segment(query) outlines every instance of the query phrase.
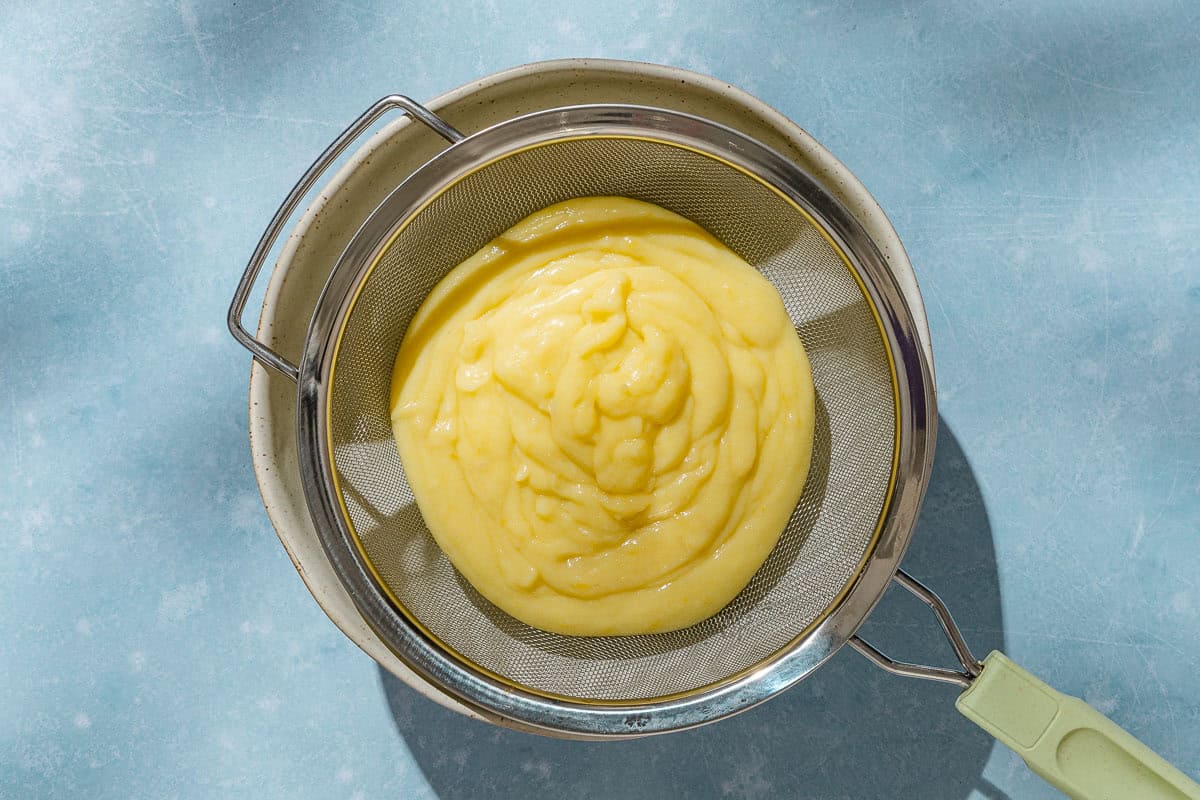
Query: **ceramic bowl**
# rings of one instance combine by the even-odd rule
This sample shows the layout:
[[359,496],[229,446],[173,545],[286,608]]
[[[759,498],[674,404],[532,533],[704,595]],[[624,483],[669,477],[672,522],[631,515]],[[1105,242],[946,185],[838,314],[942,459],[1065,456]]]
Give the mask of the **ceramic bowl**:
[[[874,199],[848,169],[799,126],[748,93],[710,77],[670,67],[632,62],[582,59],[539,62],[499,72],[441,95],[425,105],[466,134],[515,116],[547,108],[588,103],[629,103],[678,110],[711,119],[738,130],[789,157],[825,183],[873,237],[904,290],[930,363],[932,358],[926,317],[910,262],[892,226]],[[301,353],[313,307],[334,263],[359,226],[392,189],[446,145],[423,126],[396,119],[365,142],[332,178],[293,229],[270,276],[261,310],[258,337],[295,362]],[[249,431],[256,477],[269,517],[287,553],[314,598],[336,626],[385,669],[439,704],[475,718],[481,715],[431,686],[403,664],[372,632],[326,558],[306,507],[297,464],[296,441],[296,387],[289,380],[254,363],[250,381]]]

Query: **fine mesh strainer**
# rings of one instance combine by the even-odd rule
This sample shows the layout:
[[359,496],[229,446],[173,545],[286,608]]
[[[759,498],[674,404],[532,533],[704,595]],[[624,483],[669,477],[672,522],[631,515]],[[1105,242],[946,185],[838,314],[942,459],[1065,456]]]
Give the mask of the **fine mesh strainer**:
[[[753,706],[800,680],[847,642],[892,672],[960,684],[959,709],[1011,745],[1023,747],[1020,733],[993,712],[1033,686],[1054,702],[1054,719],[1085,716],[1080,709],[994,652],[982,665],[973,658],[943,604],[927,589],[897,569],[914,526],[932,462],[936,417],[934,382],[900,289],[871,239],[833,196],[797,165],[734,130],[682,113],[632,106],[580,106],[530,113],[465,137],[421,105],[397,96],[382,99],[341,135],[306,173],[271,222],[241,281],[228,317],[232,332],[261,362],[298,381],[298,453],[307,502],[329,558],[365,618],[384,642],[425,680],[496,721],[541,733],[588,738],[635,736],[696,726]],[[388,407],[393,363],[409,322],[428,293],[448,271],[519,220],[558,201],[589,195],[622,195],[656,204],[701,224],[775,284],[810,357],[817,398],[815,452],[806,488],[774,551],[744,590],[719,613],[687,629],[663,634],[596,638],[562,636],[526,626],[490,604],[459,575],[432,539],[417,507],[394,443]],[[331,161],[387,110],[401,109],[452,143],[395,189],[360,228],[333,270],[312,317],[302,361],[294,366],[246,331],[239,322],[252,283],[285,222]],[[933,607],[961,662],[961,671],[896,663],[854,634],[893,578]],[[1171,779],[1187,779],[1094,711],[1083,727]],[[1021,754],[1059,786],[1070,782],[1036,759],[1028,745]]]

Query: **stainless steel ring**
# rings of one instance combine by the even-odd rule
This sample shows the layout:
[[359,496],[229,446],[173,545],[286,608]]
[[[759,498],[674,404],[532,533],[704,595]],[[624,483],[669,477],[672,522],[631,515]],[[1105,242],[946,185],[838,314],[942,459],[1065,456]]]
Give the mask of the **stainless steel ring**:
[[[746,136],[715,123],[680,113],[640,107],[604,105],[550,110],[514,119],[467,137],[446,149],[399,186],[362,227],[338,263],[316,307],[299,370],[298,436],[302,479],[309,508],[329,558],[363,614],[384,642],[423,678],[486,715],[542,733],[587,738],[631,737],[692,727],[745,710],[791,686],[818,667],[851,638],[887,588],[909,542],[931,467],[936,433],[936,404],[931,369],[918,342],[912,317],[895,279],[872,241],[846,209],[801,168]],[[462,175],[506,153],[566,136],[642,136],[721,157],[776,188],[815,217],[853,260],[878,311],[894,359],[899,400],[900,465],[893,494],[874,551],[841,602],[807,637],[743,675],[680,698],[623,704],[574,703],[517,690],[459,662],[409,622],[393,606],[360,561],[350,532],[331,489],[333,466],[326,446],[325,408],[336,339],[364,271],[396,225]]]

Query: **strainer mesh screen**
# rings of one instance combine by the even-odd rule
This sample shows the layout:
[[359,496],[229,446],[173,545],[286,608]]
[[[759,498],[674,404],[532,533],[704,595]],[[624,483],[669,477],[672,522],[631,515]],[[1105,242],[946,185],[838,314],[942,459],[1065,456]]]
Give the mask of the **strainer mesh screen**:
[[[895,431],[892,379],[884,343],[866,298],[834,249],[796,209],[758,181],[713,158],[668,143],[608,136],[555,141],[501,159],[461,180],[420,212],[390,245],[366,281],[345,326],[330,390],[332,456],[346,508],[365,552],[394,597],[440,641],[466,659],[532,690],[585,699],[647,699],[701,687],[745,670],[778,651],[820,618],[854,577],[870,545],[890,482]],[[696,221],[763,272],[777,286],[811,359],[818,399],[814,459],[805,492],[775,550],[744,591],[720,613],[682,632],[627,637],[577,638],[548,633],[520,623],[488,603],[456,572],[430,535],[417,508],[393,440],[388,405],[393,362],[407,326],[426,295],[446,272],[520,219],[551,204],[574,197],[612,194],[649,201]]]

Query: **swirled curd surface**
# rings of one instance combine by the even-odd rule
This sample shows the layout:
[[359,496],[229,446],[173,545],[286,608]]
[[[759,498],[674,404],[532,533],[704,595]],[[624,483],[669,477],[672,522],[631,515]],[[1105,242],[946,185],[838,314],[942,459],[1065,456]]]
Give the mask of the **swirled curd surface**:
[[626,198],[592,197],[561,202],[524,219],[449,273],[428,297],[407,331],[395,363],[392,388],[392,421],[399,452],[422,515],[439,545],[466,579],[500,609],[535,627],[570,635],[628,635],[684,628],[715,613],[738,594],[773,549],[802,491],[813,447],[814,393],[808,360],[776,289],[762,275],[699,226],[660,207]]

